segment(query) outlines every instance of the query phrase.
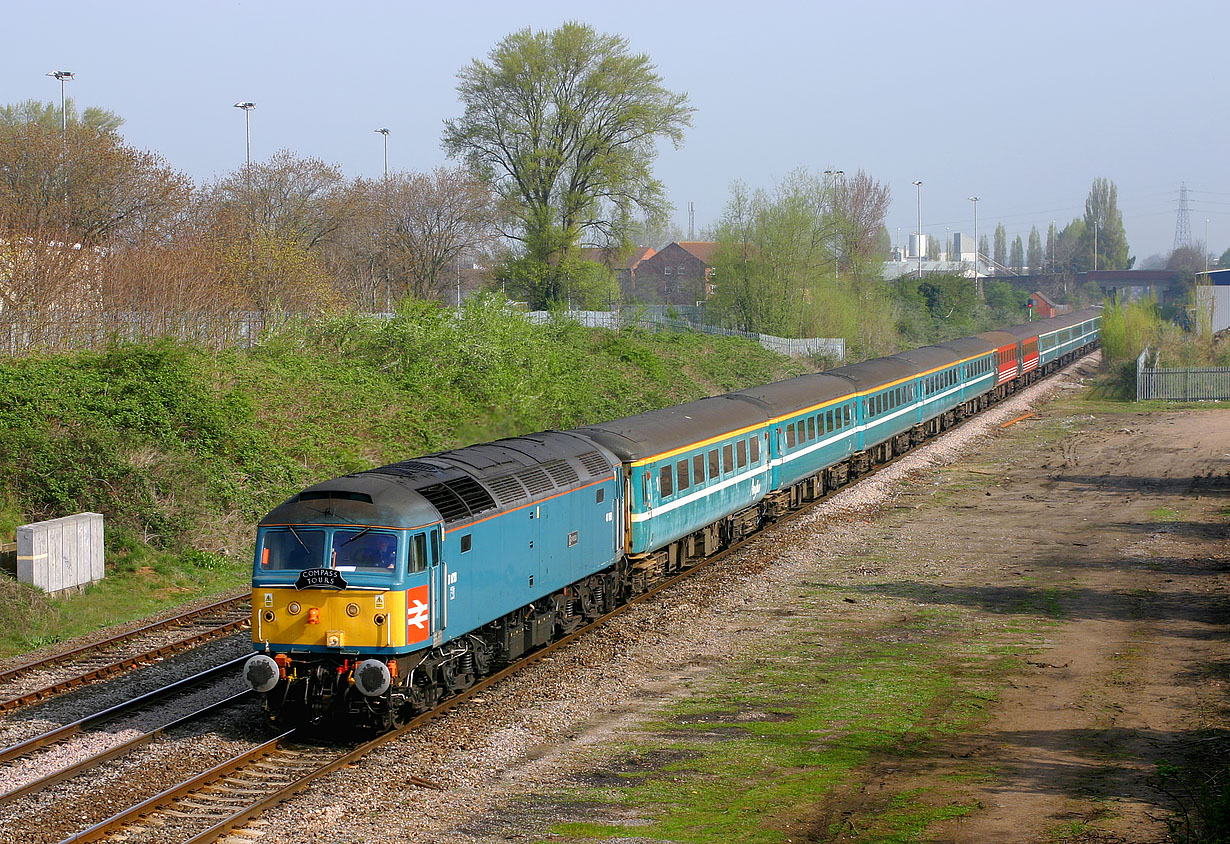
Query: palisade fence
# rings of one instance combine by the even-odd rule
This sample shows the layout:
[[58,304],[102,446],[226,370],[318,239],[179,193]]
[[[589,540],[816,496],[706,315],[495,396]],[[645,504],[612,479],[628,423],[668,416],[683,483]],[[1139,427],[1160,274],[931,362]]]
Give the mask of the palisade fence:
[[[845,360],[845,338],[785,338],[759,333],[739,331],[671,317],[654,311],[644,312],[638,310],[633,312],[609,311],[565,311],[562,315],[587,327],[620,329],[634,326],[653,331],[694,331],[713,335],[739,337],[755,341],[769,350],[795,357],[814,356],[840,362]],[[541,323],[554,318],[551,311],[534,311],[527,313],[531,320]]]
[[[31,313],[10,310],[0,311],[0,355],[19,356],[36,352],[61,352],[99,350],[118,343],[167,338],[214,348],[249,347],[259,342],[264,334],[302,317],[285,312],[173,313],[56,310]],[[750,339],[770,350],[793,356],[815,356],[838,362],[845,360],[844,338],[811,338],[795,339],[733,330],[677,318],[655,310],[638,309],[634,311],[567,311],[561,315],[586,326],[619,330],[634,326],[653,331],[691,331]],[[539,324],[555,317],[551,311],[525,312],[528,319]],[[372,319],[390,319],[392,314],[367,314]]]
[[1230,400],[1230,367],[1180,368],[1163,368],[1158,366],[1159,354],[1146,347],[1137,360],[1136,401],[1154,400],[1195,401],[1214,400],[1223,401]]
[[168,338],[218,348],[251,346],[264,332],[294,318],[287,314],[248,312],[153,313],[149,312],[75,311],[60,310],[34,313],[6,310],[0,313],[0,355],[17,356],[34,352],[66,352],[104,349],[116,343],[144,341],[159,338]]

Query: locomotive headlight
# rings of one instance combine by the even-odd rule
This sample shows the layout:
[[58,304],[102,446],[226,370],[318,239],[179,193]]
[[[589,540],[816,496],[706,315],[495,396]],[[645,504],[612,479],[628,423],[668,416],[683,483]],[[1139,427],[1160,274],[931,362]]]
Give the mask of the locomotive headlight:
[[383,625],[386,617],[382,614],[378,614],[373,619],[374,623],[378,626]]
[[287,605],[288,612],[292,615],[296,615],[300,613],[302,609],[301,605],[297,602],[293,601]]
[[346,612],[349,617],[355,617],[359,614],[360,608],[356,603],[349,603],[346,607]]
[[263,614],[263,618],[265,622],[272,623],[275,619],[275,614],[273,610],[265,610]]

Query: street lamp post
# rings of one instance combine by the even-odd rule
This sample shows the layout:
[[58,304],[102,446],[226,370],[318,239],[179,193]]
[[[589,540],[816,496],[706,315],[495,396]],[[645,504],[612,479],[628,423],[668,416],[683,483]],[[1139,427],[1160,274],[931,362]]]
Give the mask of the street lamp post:
[[251,279],[252,265],[254,258],[254,248],[252,236],[252,230],[254,219],[254,212],[252,196],[251,167],[250,118],[250,113],[255,107],[255,103],[248,101],[241,101],[234,104],[234,107],[243,110],[245,115],[246,163],[245,169],[246,201],[249,219],[247,229],[247,237],[249,244],[249,275]]
[[923,251],[921,247],[922,230],[921,221],[921,191],[922,181],[916,180],[912,183],[916,186],[917,208],[917,216],[918,236],[920,240],[916,244],[916,249],[918,249],[918,278],[922,279],[922,257]]
[[383,136],[384,152],[384,177],[387,182],[388,176],[388,139],[391,131],[387,128],[379,128],[373,131]]
[[1098,248],[1098,221],[1095,217],[1094,222],[1094,240],[1093,263],[1093,271],[1097,272]]
[[67,71],[57,70],[45,74],[61,82],[61,103],[62,133],[66,133],[66,109],[65,82],[75,80],[75,73]]
[[386,302],[385,313],[391,313],[391,282],[388,258],[388,222],[387,218],[388,212],[388,140],[390,133],[390,129],[382,127],[373,131],[383,136],[384,163],[384,211],[385,215],[383,253],[384,251],[384,266],[386,286]]
[[838,237],[837,204],[837,179],[844,176],[844,170],[831,170],[824,170],[825,175],[830,177],[830,191],[831,211],[833,219],[833,244],[834,276],[836,281],[839,274],[838,259]]
[[981,200],[979,196],[971,196],[967,198],[973,203],[974,221],[974,260],[975,282],[976,294],[981,298],[982,292],[979,269],[979,251],[978,228],[977,203]]

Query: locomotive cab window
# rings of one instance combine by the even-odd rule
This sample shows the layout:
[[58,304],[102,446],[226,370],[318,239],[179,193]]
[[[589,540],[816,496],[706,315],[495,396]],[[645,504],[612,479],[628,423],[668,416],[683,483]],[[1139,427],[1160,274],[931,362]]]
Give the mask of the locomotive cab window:
[[[397,537],[393,534],[373,531],[369,528],[357,529],[335,530],[332,536],[332,545],[330,557],[331,566],[337,570],[372,573],[392,573],[396,565]],[[421,559],[426,557],[426,536],[420,533],[415,539],[420,543],[416,548],[412,539],[412,550],[417,550]]]
[[462,554],[470,551],[472,547],[472,534],[464,534],[460,540],[460,548]]
[[427,567],[427,543],[425,534],[419,534],[411,537],[408,544],[407,569],[408,573],[417,573],[425,571]]
[[605,489],[600,487],[596,491],[595,499],[596,503],[600,504],[604,502],[605,494]]
[[325,557],[325,531],[289,527],[269,530],[265,532],[259,557],[259,568],[263,571],[291,571],[323,567]]

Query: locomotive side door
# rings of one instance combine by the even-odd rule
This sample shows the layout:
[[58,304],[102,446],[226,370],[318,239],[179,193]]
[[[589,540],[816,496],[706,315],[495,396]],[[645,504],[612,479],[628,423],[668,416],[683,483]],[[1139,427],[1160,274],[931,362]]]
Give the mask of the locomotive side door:
[[444,629],[447,624],[447,602],[442,594],[447,587],[447,566],[442,564],[440,528],[436,527],[430,531],[429,549],[428,553],[429,557],[430,633],[433,646],[437,646],[443,642]]

